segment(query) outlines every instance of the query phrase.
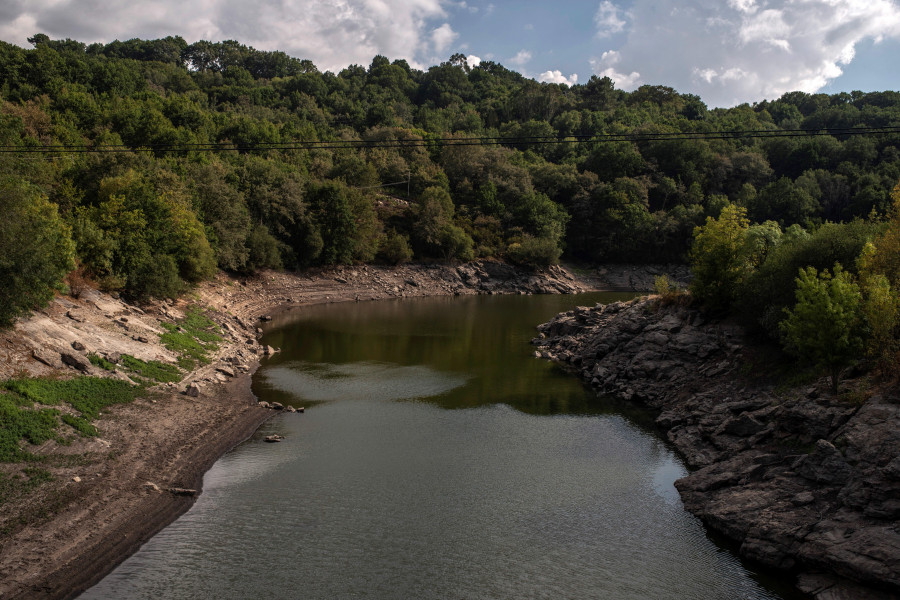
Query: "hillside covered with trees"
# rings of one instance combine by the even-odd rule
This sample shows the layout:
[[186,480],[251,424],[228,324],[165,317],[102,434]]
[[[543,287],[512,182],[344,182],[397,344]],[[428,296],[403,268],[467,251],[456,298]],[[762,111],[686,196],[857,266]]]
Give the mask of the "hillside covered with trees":
[[[445,260],[493,257],[538,266],[566,258],[594,263],[687,261],[695,228],[738,206],[757,250],[743,256],[741,279],[765,277],[768,252],[784,241],[832,236],[841,252],[811,254],[816,268],[832,268],[837,254],[848,271],[866,243],[883,231],[900,171],[900,93],[787,94],[778,100],[711,111],[699,98],[659,86],[644,86],[630,93],[615,89],[611,79],[593,77],[583,85],[540,84],[491,61],[470,67],[461,54],[424,72],[377,55],[368,67],[352,65],[338,73],[321,72],[311,62],[230,42],[189,44],[179,37],[87,45],[37,34],[29,50],[0,42],[0,277],[0,321],[7,322],[49,298],[61,278],[71,271],[135,299],[172,296],[221,269],[236,272],[372,261]],[[769,302],[746,297],[765,326],[772,328]],[[732,306],[733,288],[710,291],[713,305]],[[794,268],[780,298],[793,295]]]

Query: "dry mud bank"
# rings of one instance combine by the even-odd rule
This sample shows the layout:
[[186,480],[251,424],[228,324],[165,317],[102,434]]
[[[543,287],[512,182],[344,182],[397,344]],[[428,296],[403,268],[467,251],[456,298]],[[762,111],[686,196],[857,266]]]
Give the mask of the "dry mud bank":
[[[184,374],[180,382],[156,386],[133,403],[108,407],[95,423],[100,436],[89,438],[72,437],[64,445],[52,440],[28,451],[55,459],[45,465],[54,479],[0,507],[0,581],[0,598],[68,598],[89,587],[156,533],[188,509],[199,492],[203,474],[221,455],[248,437],[274,412],[259,407],[250,389],[250,376],[268,351],[256,342],[262,317],[298,306],[327,302],[357,301],[416,296],[483,294],[575,293],[599,288],[603,281],[558,267],[535,273],[491,261],[458,266],[410,265],[395,268],[362,266],[295,274],[268,272],[239,280],[222,275],[178,300],[135,306],[88,288],[77,298],[59,296],[44,310],[0,333],[0,379],[23,376],[70,377],[80,374],[124,378],[122,370],[113,373],[90,364],[89,354],[115,361],[122,355],[174,364],[178,357],[159,342],[165,324],[176,324],[194,307],[200,307],[220,327],[222,339],[209,364]],[[0,463],[0,473],[16,475],[29,465]]]
[[895,385],[869,389],[862,381],[845,382],[841,395],[831,396],[827,380],[791,389],[779,388],[760,371],[767,359],[745,343],[741,328],[728,322],[708,322],[698,312],[678,306],[658,307],[654,298],[574,309],[539,327],[542,336],[534,340],[537,356],[556,360],[576,371],[600,393],[643,404],[659,411],[656,422],[694,471],[676,483],[686,508],[715,530],[738,544],[741,556],[771,568],[796,574],[798,587],[820,600],[900,598],[900,392]]

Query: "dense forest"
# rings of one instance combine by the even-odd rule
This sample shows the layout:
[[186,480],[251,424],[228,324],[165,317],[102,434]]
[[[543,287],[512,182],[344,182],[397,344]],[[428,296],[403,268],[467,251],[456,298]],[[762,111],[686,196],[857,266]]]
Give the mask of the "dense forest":
[[[338,73],[320,72],[312,62],[231,42],[187,42],[179,37],[88,45],[36,34],[29,50],[0,42],[0,199],[4,217],[0,226],[0,321],[6,322],[50,297],[60,278],[69,272],[135,299],[172,296],[221,269],[236,272],[372,261],[457,260],[488,256],[540,267],[565,257],[590,263],[688,261],[696,227],[731,219],[755,250],[743,253],[740,282],[754,278],[755,291],[770,283],[764,264],[780,243],[798,239],[811,248],[809,261],[781,258],[787,278],[774,309],[768,293],[738,294],[756,323],[771,329],[792,302],[798,266],[831,269],[836,261],[856,273],[856,256],[887,227],[892,191],[900,178],[900,92],[821,94],[789,93],[777,100],[710,110],[698,97],[660,86],[644,86],[630,93],[615,89],[611,79],[594,77],[581,85],[540,84],[491,61],[470,66],[461,54],[424,72],[377,55],[368,67],[353,65]],[[735,290],[696,289],[713,307],[731,307]]]

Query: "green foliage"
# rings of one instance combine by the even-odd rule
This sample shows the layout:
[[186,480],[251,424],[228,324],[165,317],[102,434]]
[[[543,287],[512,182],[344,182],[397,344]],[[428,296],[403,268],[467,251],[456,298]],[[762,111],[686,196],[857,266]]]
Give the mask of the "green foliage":
[[394,231],[392,231],[383,238],[380,245],[378,253],[379,258],[389,264],[397,265],[405,263],[412,259],[413,253],[407,237]]
[[96,366],[105,370],[110,371],[114,371],[117,369],[115,364],[96,354],[88,354],[88,358],[91,363]]
[[63,276],[74,268],[74,249],[70,235],[70,228],[60,219],[56,207],[34,189],[22,183],[8,179],[0,183],[0,242],[0,326],[8,326],[17,317],[33,309],[45,306],[61,283]]
[[77,417],[67,414],[61,416],[63,423],[64,423],[70,426],[78,432],[83,437],[94,437],[98,435],[98,430],[86,419],[82,417]]
[[747,274],[748,267],[745,250],[746,238],[749,225],[744,208],[729,204],[717,219],[708,216],[705,226],[696,228],[694,234],[694,242],[691,253],[691,261],[694,277],[691,283],[691,291],[694,297],[711,310],[722,311],[729,309],[736,298],[739,284]]
[[178,366],[158,361],[145,361],[126,354],[122,358],[123,365],[130,371],[141,377],[158,383],[177,382],[181,380],[181,373]]
[[856,221],[846,224],[826,224],[811,233],[803,232],[790,228],[782,235],[780,243],[768,253],[766,260],[757,270],[749,272],[737,291],[736,312],[748,327],[760,330],[774,339],[778,338],[779,332],[778,325],[784,318],[784,309],[794,304],[797,274],[799,270],[810,266],[818,270],[830,268],[836,263],[844,265],[854,265],[867,241],[875,230],[872,225],[861,221]]
[[142,389],[118,380],[90,377],[80,377],[68,380],[56,380],[32,378],[11,379],[0,383],[0,461],[12,462],[24,460],[38,460],[33,454],[21,449],[20,444],[22,440],[32,444],[39,444],[51,439],[61,439],[58,433],[60,411],[55,408],[35,408],[34,404],[56,406],[66,403],[79,412],[81,416],[63,415],[62,420],[83,435],[96,435],[96,430],[89,422],[97,417],[102,409],[113,404],[130,402],[142,393]]
[[349,264],[353,259],[356,243],[355,236],[357,228],[354,214],[351,205],[350,193],[346,186],[336,181],[310,187],[308,195],[322,241],[322,248],[318,259],[324,264]]
[[507,256],[512,262],[536,268],[543,268],[551,265],[558,264],[561,253],[556,241],[551,238],[538,238],[527,236],[519,242],[512,243],[507,249]]
[[[471,67],[460,54],[423,72],[402,61],[375,56],[368,68],[355,65],[333,74],[277,51],[260,51],[235,41],[190,43],[177,37],[87,45],[38,34],[31,50],[0,42],[0,142],[10,150],[46,145],[123,145],[125,152],[71,155],[66,161],[36,161],[9,151],[0,165],[0,182],[16,194],[0,194],[5,221],[0,226],[0,321],[7,322],[47,301],[74,256],[66,241],[69,227],[77,259],[91,279],[134,300],[176,295],[220,268],[238,273],[379,260],[402,261],[407,254],[397,237],[384,237],[385,231],[406,235],[417,257],[444,259],[502,256],[511,244],[536,245],[527,253],[551,257],[550,239],[571,258],[594,262],[667,262],[687,259],[695,228],[733,204],[745,207],[755,223],[748,229],[742,269],[763,271],[781,247],[795,243],[789,232],[797,223],[815,232],[822,222],[844,223],[886,212],[900,173],[900,141],[895,134],[802,138],[778,135],[766,138],[674,139],[680,134],[837,127],[882,127],[899,119],[900,93],[880,92],[833,95],[790,93],[776,100],[711,111],[697,97],[663,86],[645,85],[632,92],[618,91],[610,78],[594,77],[580,85],[540,84],[489,60]],[[601,135],[660,134],[660,139],[638,142],[528,143],[529,135],[601,140]],[[735,276],[719,285],[696,290],[720,309],[731,302]],[[879,269],[895,287],[899,270],[889,250],[878,250]],[[473,143],[474,137],[517,136],[516,140],[487,147]],[[212,153],[196,149],[211,144],[235,144],[235,151]],[[313,149],[282,150],[279,146],[322,142]],[[900,247],[890,233],[876,247]],[[6,210],[19,194],[21,208]]]
[[833,277],[826,269],[820,275],[814,267],[802,268],[797,279],[796,303],[793,309],[785,309],[787,317],[780,325],[785,348],[800,357],[828,370],[831,376],[833,392],[837,392],[840,372],[857,358],[863,347],[861,297],[859,287],[852,279],[850,274],[842,270],[840,264],[835,264]]
[[58,424],[59,411],[55,409],[33,409],[28,406],[21,406],[21,400],[16,401],[10,394],[0,394],[0,461],[11,462],[37,459],[34,455],[20,448],[20,441],[24,440],[32,444],[39,444],[56,437],[55,430]]
[[[179,354],[179,366],[186,369],[192,369],[196,362],[203,364],[209,364],[208,354],[218,348],[217,344],[221,339],[218,326],[198,308],[192,308],[177,325],[166,323],[159,323],[167,331],[159,337],[161,342],[168,350]],[[171,370],[172,365],[167,365]],[[173,381],[179,381],[180,377]]]
[[96,418],[100,410],[108,405],[131,402],[142,393],[141,388],[133,386],[125,382],[113,379],[84,376],[66,380],[31,378],[13,379],[0,383],[0,388],[10,391],[25,401],[51,406],[67,403],[87,418]]

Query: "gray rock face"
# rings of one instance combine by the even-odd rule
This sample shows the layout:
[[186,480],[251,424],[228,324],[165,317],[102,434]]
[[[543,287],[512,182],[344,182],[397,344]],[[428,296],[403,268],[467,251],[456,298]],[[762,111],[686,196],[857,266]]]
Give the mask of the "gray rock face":
[[[695,471],[675,483],[686,508],[713,529],[740,543],[740,555],[775,569],[827,573],[831,583],[815,590],[817,600],[842,597],[876,598],[900,595],[900,410],[900,389],[885,396],[872,396],[860,406],[830,395],[826,382],[798,390],[778,391],[746,371],[742,331],[732,324],[708,320],[694,311],[676,306],[657,308],[648,299],[572,309],[538,328],[542,335],[534,340],[535,356],[552,359],[579,373],[600,394],[638,402],[659,412],[656,422]],[[882,587],[884,593],[862,586]]]

